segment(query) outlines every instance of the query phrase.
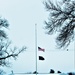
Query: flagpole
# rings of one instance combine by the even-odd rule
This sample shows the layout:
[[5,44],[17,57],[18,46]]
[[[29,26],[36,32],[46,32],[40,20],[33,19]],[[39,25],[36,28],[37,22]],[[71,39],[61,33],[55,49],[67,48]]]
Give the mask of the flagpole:
[[36,66],[36,75],[37,75],[37,24],[35,24],[35,54]]
[[[75,40],[75,28],[74,30],[74,40]],[[75,56],[75,46],[74,47],[74,58]],[[75,68],[75,61],[74,63],[74,70]],[[74,41],[74,45],[75,45],[75,41]]]

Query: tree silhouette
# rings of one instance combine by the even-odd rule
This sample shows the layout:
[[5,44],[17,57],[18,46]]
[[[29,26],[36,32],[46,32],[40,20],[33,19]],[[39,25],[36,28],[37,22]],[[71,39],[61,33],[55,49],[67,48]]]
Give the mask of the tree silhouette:
[[54,73],[56,72],[52,69],[50,69],[50,73]]
[[20,49],[19,49],[16,47],[11,48],[11,42],[8,37],[6,33],[3,29],[4,26],[7,30],[9,26],[9,24],[7,20],[0,17],[0,66],[9,66],[9,60],[8,59],[12,57],[15,59],[16,59],[19,54],[23,52],[26,48],[25,46]]
[[57,71],[57,73],[61,73],[61,71]]
[[38,74],[38,72],[36,71],[34,71],[33,74]]
[[66,74],[70,75],[75,75],[75,73],[71,72],[70,72]]
[[75,25],[75,0],[61,0],[61,2],[56,2],[55,4],[49,0],[47,1],[45,1],[44,4],[46,9],[49,13],[49,16],[48,21],[45,21],[45,26],[46,24],[45,28],[49,31],[47,32],[49,35],[57,32],[58,36],[57,35],[56,41],[58,48],[67,47],[70,43],[71,42],[74,40],[75,31],[74,33]]

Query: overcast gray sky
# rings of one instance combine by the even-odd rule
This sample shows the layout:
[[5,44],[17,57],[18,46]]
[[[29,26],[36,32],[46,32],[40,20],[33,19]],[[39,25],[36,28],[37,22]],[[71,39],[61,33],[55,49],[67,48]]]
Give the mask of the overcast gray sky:
[[13,61],[13,63],[11,64],[13,64],[11,69],[9,68],[7,69],[12,70],[15,72],[31,72],[35,71],[35,24],[37,24],[37,46],[39,46],[45,49],[45,52],[38,52],[38,56],[41,55],[45,58],[45,61],[39,61],[38,59],[38,72],[47,73],[51,70],[49,69],[54,69],[55,71],[59,70],[63,72],[75,71],[74,70],[74,42],[72,42],[68,48],[69,49],[68,53],[67,51],[65,51],[67,48],[65,50],[60,50],[56,48],[56,44],[55,41],[56,35],[49,35],[45,34],[46,30],[44,30],[44,21],[47,20],[49,14],[47,13],[49,12],[46,12],[45,8],[42,2],[45,0],[0,0],[0,16],[1,16],[7,19],[10,25],[8,30],[7,31],[8,34],[10,39],[12,40],[12,44],[16,45],[16,46],[20,47],[24,45],[27,46],[27,51],[26,51],[19,56],[17,61]]

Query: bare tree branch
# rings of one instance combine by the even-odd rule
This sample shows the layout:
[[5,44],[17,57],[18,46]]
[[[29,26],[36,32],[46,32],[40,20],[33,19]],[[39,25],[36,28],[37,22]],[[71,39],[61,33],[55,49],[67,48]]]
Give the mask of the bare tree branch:
[[[8,68],[9,63],[8,59],[12,57],[12,58],[17,59],[17,56],[21,53],[26,50],[26,47],[25,46],[20,49],[16,48],[18,47],[13,47],[12,49],[11,42],[10,40],[9,42],[9,38],[7,36],[5,31],[0,29],[0,66],[7,66]],[[0,18],[0,27],[2,28],[3,27],[8,28],[9,25],[7,20],[5,19]]]

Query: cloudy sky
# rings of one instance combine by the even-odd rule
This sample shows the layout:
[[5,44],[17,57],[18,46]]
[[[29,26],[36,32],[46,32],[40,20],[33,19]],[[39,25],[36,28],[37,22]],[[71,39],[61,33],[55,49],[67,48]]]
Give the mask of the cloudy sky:
[[38,58],[39,55],[42,55],[45,59],[44,61],[40,61],[37,59],[38,71],[40,73],[47,73],[51,70],[49,69],[54,69],[56,71],[61,70],[59,71],[65,72],[74,71],[74,42],[71,43],[68,48],[69,50],[68,52],[66,51],[67,47],[64,51],[64,49],[59,50],[58,48],[57,50],[55,39],[57,35],[48,35],[46,34],[46,30],[44,28],[45,24],[44,26],[44,21],[47,20],[49,14],[46,11],[44,6],[43,3],[44,0],[0,0],[0,16],[7,19],[10,25],[8,30],[7,31],[8,35],[10,39],[11,41],[12,39],[12,44],[13,44],[19,47],[24,46],[24,45],[27,46],[27,50],[18,57],[17,61],[12,60],[12,68],[8,68],[8,70],[12,70],[16,73],[21,72],[31,72],[35,71],[35,65],[36,65],[35,61],[36,57],[35,52],[35,42],[36,44],[35,35],[35,24],[37,24],[37,47],[39,46],[45,49],[45,52],[39,52],[38,50],[38,53],[37,58]]

